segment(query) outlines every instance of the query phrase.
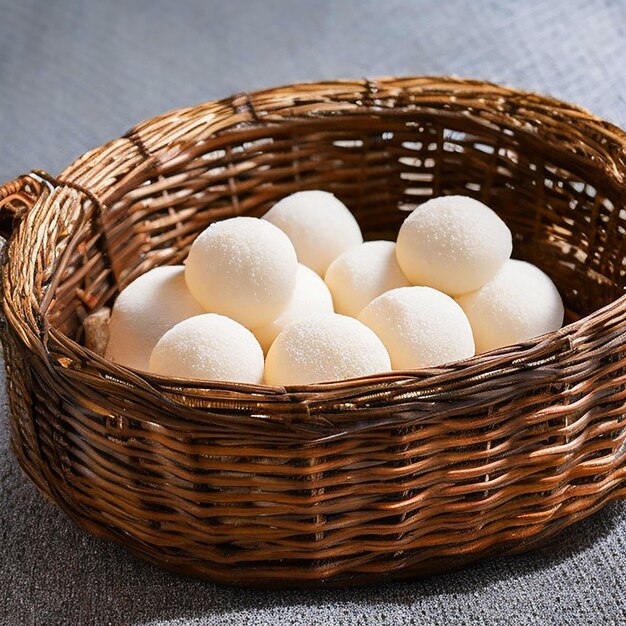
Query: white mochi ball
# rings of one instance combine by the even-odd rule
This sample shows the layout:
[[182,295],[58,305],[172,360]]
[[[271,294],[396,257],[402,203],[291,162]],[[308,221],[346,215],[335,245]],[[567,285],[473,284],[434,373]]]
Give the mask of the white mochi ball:
[[323,277],[330,263],[346,250],[361,243],[363,239],[359,225],[346,206],[331,193],[316,190],[297,192],[279,201],[265,214],[264,219],[272,223],[286,233],[294,245],[298,257],[298,261],[311,268]]
[[265,382],[272,386],[301,385],[340,380],[389,371],[390,367],[389,355],[378,337],[368,328],[353,318],[336,314],[329,314],[310,318],[293,323],[286,327],[275,340],[267,355],[265,367]]
[[374,299],[387,291],[397,288],[411,285],[399,266],[396,258],[395,243],[388,241],[370,241],[349,249],[331,263],[325,275],[325,281],[332,293],[335,309],[338,313],[355,317]]
[[362,311],[358,318],[378,335],[387,349],[390,356],[393,369],[414,369],[435,366],[471,357],[474,353],[474,343],[470,324],[461,307],[450,297],[443,293],[429,287],[403,287],[388,292],[375,299]]
[[263,326],[251,329],[266,353],[275,339],[285,327],[291,323],[313,315],[333,312],[333,303],[331,294],[323,280],[312,270],[302,264],[298,264],[295,289],[291,299],[285,310],[273,321]]
[[241,382],[258,384],[262,382],[264,367],[264,358],[262,349],[253,334],[247,329],[230,318],[218,314],[206,313],[186,320],[178,324],[163,335],[156,345],[151,356],[149,365],[151,373],[178,378]]
[[476,290],[493,278],[512,252],[512,239],[510,230],[494,211],[482,203],[472,198],[463,196],[444,196],[430,200],[418,207],[407,217],[399,231],[396,250],[398,262],[404,273],[413,284],[430,286],[453,296]]
[[118,364],[147,372],[151,352],[161,336],[179,322],[204,312],[202,308],[189,291],[185,283],[183,265],[158,267],[148,271],[129,284],[118,296],[113,307],[109,325],[109,338],[104,357]]
[[227,316],[248,327],[264,325],[276,318],[289,303],[295,287],[297,268],[297,258],[292,244],[283,232],[265,220],[249,217],[236,217],[212,224],[198,236],[191,247],[186,265],[185,278],[190,291],[206,310]]
[[564,317],[564,307],[560,294],[551,279],[537,267],[527,262],[516,260],[508,260],[492,280],[476,291],[458,297],[457,301],[465,312],[472,326],[478,353],[517,343],[558,329],[562,326]]

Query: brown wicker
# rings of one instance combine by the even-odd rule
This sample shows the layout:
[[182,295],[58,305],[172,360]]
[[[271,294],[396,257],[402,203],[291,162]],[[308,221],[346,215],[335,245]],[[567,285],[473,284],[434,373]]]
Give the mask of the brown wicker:
[[[351,584],[412,576],[455,567],[486,556],[524,551],[625,493],[626,318],[626,134],[580,108],[553,99],[477,81],[448,78],[414,77],[298,85],[248,94],[172,112],[137,125],[128,134],[82,156],[57,178],[34,172],[0,187],[4,232],[12,232],[2,271],[5,347],[13,447],[22,466],[39,488],[85,530],[122,544],[138,556],[172,570],[230,584],[277,585]],[[569,324],[558,332],[444,367],[289,389],[226,383],[211,384],[154,377],[116,366],[81,346],[83,317],[113,300],[118,290],[154,265],[182,262],[194,237],[212,221],[234,215],[261,215],[279,198],[305,187],[334,191],[354,212],[368,238],[393,238],[408,209],[436,194],[470,194],[496,209],[514,232],[515,254],[539,265],[554,278],[566,303]]]

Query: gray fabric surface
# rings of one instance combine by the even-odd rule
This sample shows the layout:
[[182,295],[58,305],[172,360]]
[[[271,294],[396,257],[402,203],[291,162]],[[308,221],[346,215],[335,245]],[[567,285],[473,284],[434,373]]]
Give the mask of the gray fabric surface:
[[[388,74],[454,74],[484,78],[545,92],[580,103],[622,126],[626,125],[626,71],[623,48],[626,43],[626,3],[621,0],[477,1],[320,0],[314,1],[140,1],[0,0],[0,179],[7,179],[37,166],[55,173],[80,153],[122,133],[140,119],[180,106],[255,88],[303,80]],[[136,561],[117,547],[85,535],[41,497],[22,474],[8,446],[6,404],[0,409],[0,623],[4,625],[100,625],[319,624],[621,624],[626,622],[625,506],[616,504],[561,534],[549,548],[519,557],[491,560],[461,572],[423,581],[344,591],[272,592],[234,590],[173,576]]]

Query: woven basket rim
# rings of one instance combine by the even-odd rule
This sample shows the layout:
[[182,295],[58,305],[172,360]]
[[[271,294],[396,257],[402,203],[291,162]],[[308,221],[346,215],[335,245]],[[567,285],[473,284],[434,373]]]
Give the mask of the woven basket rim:
[[[162,396],[164,386],[210,391],[214,390],[270,397],[274,399],[287,399],[291,403],[302,403],[329,398],[336,392],[360,391],[365,386],[377,387],[417,379],[429,379],[436,382],[438,376],[469,370],[478,363],[488,360],[495,366],[499,363],[528,359],[530,365],[534,353],[549,344],[555,347],[572,348],[577,332],[593,321],[626,312],[626,294],[604,306],[556,331],[465,359],[436,367],[394,371],[340,381],[330,381],[309,385],[277,386],[165,377],[106,362],[109,367],[113,366],[120,378],[130,384],[137,384],[141,381]],[[231,106],[234,98],[243,98],[247,101],[257,98],[294,97],[300,94],[309,95],[311,103],[323,103],[325,97],[341,88],[346,89],[351,87],[372,93],[389,83],[421,81],[425,93],[446,94],[444,89],[428,89],[431,82],[449,86],[471,86],[488,92],[492,90],[511,98],[522,97],[541,104],[558,107],[560,115],[567,117],[573,124],[583,121],[597,123],[619,143],[622,157],[626,163],[626,131],[602,119],[581,106],[528,90],[517,89],[482,80],[428,75],[423,76],[383,76],[360,80],[340,79],[328,81],[309,81],[257,90],[188,107],[178,108],[140,122],[133,130],[159,119],[192,110],[199,106],[216,105]],[[65,335],[62,342],[78,353],[86,353],[96,365],[103,359]],[[104,144],[73,161],[64,171],[68,171],[88,155],[93,159],[110,144]],[[626,181],[626,170],[609,172],[620,184]],[[52,328],[50,332],[58,337],[58,331]],[[288,88],[292,96],[283,95]]]

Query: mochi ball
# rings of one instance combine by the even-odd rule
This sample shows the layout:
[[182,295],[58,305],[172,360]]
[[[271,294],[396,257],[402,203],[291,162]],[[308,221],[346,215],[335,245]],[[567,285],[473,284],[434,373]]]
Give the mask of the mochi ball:
[[398,234],[396,251],[399,264],[403,272],[413,284],[430,286],[453,296],[476,290],[493,278],[512,252],[512,239],[510,230],[494,211],[479,201],[466,196],[444,196],[430,200],[418,207],[406,218]]
[[114,304],[109,324],[109,338],[105,353],[106,358],[118,364],[147,372],[151,352],[161,336],[179,322],[205,312],[189,291],[185,282],[183,265],[157,267],[140,276],[125,288],[118,296]]
[[461,307],[449,296],[432,288],[415,286],[395,289],[385,293],[374,300],[361,312],[358,319],[369,327],[379,336],[389,353],[393,369],[413,369],[436,366],[474,356],[474,343],[470,324]]
[[311,268],[323,277],[330,263],[346,250],[361,243],[363,239],[359,225],[346,206],[331,193],[315,190],[295,193],[279,201],[265,214],[264,219],[275,225],[287,234],[295,248],[299,262]]
[[478,290],[458,297],[457,301],[463,309],[471,323],[478,353],[517,343],[558,329],[562,326],[564,318],[564,307],[560,294],[551,279],[542,271],[530,263],[518,260],[508,260],[494,278]]
[[264,367],[264,358],[262,349],[251,331],[229,318],[218,314],[206,313],[186,320],[178,324],[163,335],[152,351],[149,365],[151,373],[178,378],[241,382],[258,384],[262,382]]
[[374,299],[387,291],[397,288],[407,286],[411,284],[402,272],[396,259],[396,245],[389,241],[370,241],[349,249],[331,263],[325,275],[325,281],[332,293],[335,309],[338,313],[355,317]]
[[279,333],[289,324],[313,315],[333,312],[333,302],[331,294],[323,280],[312,270],[302,264],[298,264],[295,289],[291,299],[285,310],[273,321],[263,326],[251,329],[266,353]]
[[305,319],[291,324],[282,331],[271,346],[267,355],[265,367],[265,382],[270,385],[300,385],[339,380],[390,371],[389,355],[378,337],[368,328],[354,318],[335,314],[328,314]]
[[287,307],[295,288],[297,269],[297,260],[295,251],[287,236],[278,228],[267,221],[250,217],[236,217],[212,224],[198,236],[191,246],[186,265],[185,278],[190,291],[206,310],[228,316],[249,328],[264,325],[275,319]]

